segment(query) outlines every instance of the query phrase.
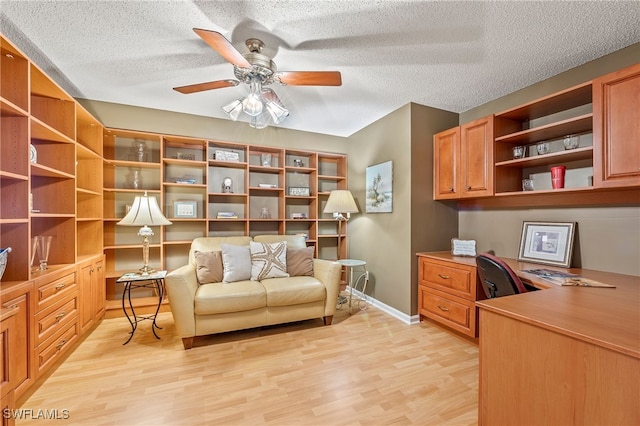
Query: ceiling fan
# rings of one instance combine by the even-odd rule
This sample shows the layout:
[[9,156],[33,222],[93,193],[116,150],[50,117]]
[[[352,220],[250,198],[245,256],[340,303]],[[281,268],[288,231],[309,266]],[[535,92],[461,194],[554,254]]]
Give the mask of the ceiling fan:
[[281,122],[290,114],[272,89],[263,87],[275,83],[279,83],[283,85],[330,86],[340,86],[342,83],[340,71],[278,71],[276,65],[271,58],[263,54],[264,43],[256,38],[248,38],[245,43],[248,49],[248,53],[242,54],[221,34],[215,31],[193,28],[197,34],[226,60],[234,66],[234,72],[236,79],[226,79],[177,87],[173,89],[181,93],[187,94],[239,85],[241,83],[248,84],[250,93],[246,98],[237,100],[223,107],[226,114],[233,120],[237,120],[240,112],[244,112],[251,117],[250,123],[253,127],[260,128],[266,127],[269,116],[277,125]]

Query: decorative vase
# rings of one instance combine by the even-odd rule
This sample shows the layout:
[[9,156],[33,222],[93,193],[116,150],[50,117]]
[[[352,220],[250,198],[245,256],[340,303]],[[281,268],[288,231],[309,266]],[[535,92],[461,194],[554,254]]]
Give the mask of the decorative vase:
[[127,184],[129,188],[134,189],[142,189],[143,185],[143,180],[142,173],[140,169],[130,169],[129,173],[127,176]]

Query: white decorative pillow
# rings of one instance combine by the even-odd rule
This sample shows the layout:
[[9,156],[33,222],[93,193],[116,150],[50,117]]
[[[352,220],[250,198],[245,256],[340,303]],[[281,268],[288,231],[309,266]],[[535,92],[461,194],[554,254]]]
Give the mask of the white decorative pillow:
[[245,280],[249,280],[251,277],[252,264],[251,259],[251,255],[249,246],[241,246],[225,244],[221,244],[222,256],[224,272],[223,273],[223,282],[233,282]]
[[259,281],[267,278],[288,277],[286,262],[286,241],[271,244],[252,242],[250,242],[251,266],[251,280]]

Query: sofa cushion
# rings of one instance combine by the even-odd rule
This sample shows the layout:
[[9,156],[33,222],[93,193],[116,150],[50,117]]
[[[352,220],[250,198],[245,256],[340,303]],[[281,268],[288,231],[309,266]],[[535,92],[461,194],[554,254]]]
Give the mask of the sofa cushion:
[[326,290],[324,285],[317,278],[302,276],[300,277],[276,278],[263,280],[261,283],[265,289],[267,306],[286,306],[321,301],[326,299]]
[[263,243],[250,242],[251,265],[251,279],[258,281],[270,278],[284,277],[288,277],[286,262],[287,258],[286,254],[287,246],[286,242],[280,242],[271,244]]
[[299,249],[293,249],[287,248],[287,271],[290,276],[314,276],[313,265],[313,259],[315,248],[313,247],[306,247]]
[[216,283],[201,285],[196,291],[194,302],[194,312],[198,315],[205,315],[245,311],[262,308],[266,306],[266,293],[264,287],[257,281],[244,280],[232,283]]
[[249,245],[243,246],[224,244],[221,245],[222,252],[223,268],[224,268],[223,277],[223,282],[233,282],[245,280],[249,280],[251,277],[251,257]]
[[199,284],[222,282],[223,274],[223,268],[222,255],[221,251],[214,251],[204,252],[195,250],[194,255],[196,262],[196,273]]

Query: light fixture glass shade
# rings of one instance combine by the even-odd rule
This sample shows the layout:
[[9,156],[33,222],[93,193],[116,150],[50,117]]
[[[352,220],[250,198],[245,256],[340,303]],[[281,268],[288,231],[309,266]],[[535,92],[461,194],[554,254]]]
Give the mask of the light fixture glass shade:
[[350,191],[348,190],[333,190],[330,194],[324,209],[323,212],[326,213],[357,213],[358,209],[354,199]]
[[263,90],[263,97],[265,101],[266,108],[275,124],[280,124],[289,114],[289,112],[284,106],[276,94],[272,89],[268,88]]
[[241,100],[235,100],[229,104],[222,107],[223,111],[234,121],[237,121],[238,118],[243,109],[243,105]]
[[153,226],[170,225],[172,224],[162,213],[159,207],[155,196],[148,196],[146,191],[143,196],[136,196],[133,203],[132,207],[122,220],[117,223],[118,225],[131,226]]
[[250,116],[254,117],[262,113],[263,109],[262,90],[260,81],[254,79],[250,83],[250,94],[242,101],[243,111]]
[[254,117],[251,117],[249,123],[250,127],[252,127],[258,129],[262,129],[267,127],[268,122],[269,118],[269,114],[266,112],[264,112]]

